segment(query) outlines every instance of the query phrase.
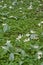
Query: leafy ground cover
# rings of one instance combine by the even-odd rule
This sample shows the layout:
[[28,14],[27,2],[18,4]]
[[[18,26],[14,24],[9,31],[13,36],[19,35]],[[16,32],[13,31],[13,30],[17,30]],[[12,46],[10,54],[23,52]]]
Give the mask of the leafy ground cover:
[[0,65],[43,65],[43,0],[0,0]]

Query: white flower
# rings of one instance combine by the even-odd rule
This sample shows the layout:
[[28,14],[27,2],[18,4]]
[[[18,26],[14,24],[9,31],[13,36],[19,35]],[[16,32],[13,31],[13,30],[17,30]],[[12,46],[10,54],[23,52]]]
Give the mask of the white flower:
[[19,9],[21,10],[23,8],[20,7]]
[[38,59],[41,59],[41,56],[38,56]]
[[30,33],[35,33],[35,31],[31,30],[30,29]]
[[39,28],[41,25],[41,23],[38,23]]
[[19,12],[22,13],[22,11]]
[[30,7],[29,5],[28,9],[33,9],[32,4],[32,2],[30,2]]
[[10,6],[9,5],[9,9],[12,9],[14,7]]
[[7,43],[10,43],[12,41],[8,40],[7,39]]
[[43,21],[39,22],[41,23],[38,23],[39,28],[41,25],[42,23],[43,25]]
[[41,55],[42,55],[42,52],[40,51],[36,54]]
[[7,24],[5,23],[2,24],[3,26]]
[[42,52],[40,51],[37,53],[38,59],[41,59],[42,55]]
[[32,5],[31,4],[28,8],[28,9],[32,9]]
[[26,35],[27,37],[31,35],[29,34],[28,32]]
[[20,34],[19,35],[16,39],[17,40],[19,40],[24,36]]
[[26,39],[23,41],[26,42],[30,41],[30,38]]
[[8,40],[7,41],[5,45],[7,45],[9,47],[13,47],[10,42],[12,41]]
[[43,24],[43,21],[41,21],[41,24]]

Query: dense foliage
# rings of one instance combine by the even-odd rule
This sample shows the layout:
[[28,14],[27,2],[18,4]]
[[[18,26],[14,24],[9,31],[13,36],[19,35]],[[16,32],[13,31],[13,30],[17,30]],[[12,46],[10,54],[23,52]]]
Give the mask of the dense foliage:
[[43,0],[0,0],[0,65],[43,65]]

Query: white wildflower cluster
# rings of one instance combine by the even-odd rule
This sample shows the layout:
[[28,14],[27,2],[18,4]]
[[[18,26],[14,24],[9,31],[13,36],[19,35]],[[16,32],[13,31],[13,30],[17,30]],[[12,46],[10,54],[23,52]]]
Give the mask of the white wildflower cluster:
[[[25,34],[26,38],[22,41],[27,42],[31,40],[38,40],[39,38],[35,31],[31,30],[30,29],[30,33]],[[24,36],[20,34],[19,35],[16,39],[17,40],[21,41],[19,40]]]
[[24,39],[24,42],[26,42],[30,41],[30,37],[29,39],[30,34],[28,32],[25,36],[29,38]]
[[23,41],[26,42],[30,41],[30,38],[28,38]]

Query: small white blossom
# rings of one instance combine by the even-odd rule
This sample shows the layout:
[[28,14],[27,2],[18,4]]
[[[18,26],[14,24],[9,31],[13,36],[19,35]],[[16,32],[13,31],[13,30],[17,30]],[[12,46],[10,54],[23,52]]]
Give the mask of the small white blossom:
[[30,33],[35,33],[35,31],[31,30],[30,29]]
[[26,42],[30,41],[30,38],[26,39],[23,41]]
[[22,11],[19,12],[22,13]]
[[33,9],[32,2],[30,2],[30,7],[29,5],[28,9]]
[[9,40],[8,39],[5,45],[7,45],[9,47],[14,47],[11,45],[11,41]]
[[31,4],[28,8],[28,9],[32,9],[32,5]]
[[37,53],[38,59],[41,59],[42,55],[42,52],[40,51]]
[[43,24],[43,21],[41,21],[41,24]]
[[12,9],[14,7],[10,6],[9,5],[9,9]]
[[42,52],[40,51],[36,54],[41,55],[42,55]]
[[27,37],[31,35],[29,34],[28,32],[26,35]]
[[24,36],[20,34],[19,35],[16,39],[17,40],[19,40]]
[[20,7],[19,9],[21,10],[23,8]]
[[38,23],[39,28],[41,25],[41,23]]
[[38,56],[38,59],[41,59],[41,56]]
[[5,23],[2,24],[3,26],[7,24]]
[[43,25],[43,21],[39,22],[41,23],[38,23],[39,28],[41,25],[42,23]]

